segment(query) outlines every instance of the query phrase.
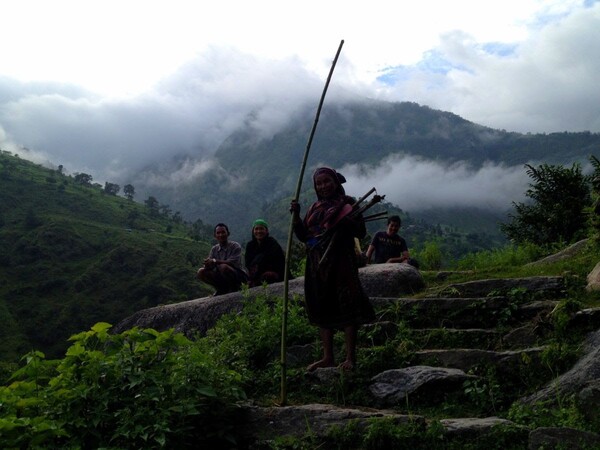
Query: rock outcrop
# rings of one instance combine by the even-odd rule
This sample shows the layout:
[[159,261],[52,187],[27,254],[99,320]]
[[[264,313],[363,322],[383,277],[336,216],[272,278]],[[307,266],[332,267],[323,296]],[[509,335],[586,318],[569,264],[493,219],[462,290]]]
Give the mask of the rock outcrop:
[[373,378],[369,389],[371,393],[375,398],[378,405],[389,407],[402,404],[407,396],[411,395],[415,395],[426,390],[428,395],[432,395],[436,390],[443,386],[443,391],[447,392],[451,386],[460,387],[466,380],[478,378],[475,376],[469,375],[459,369],[424,366],[412,366],[402,369],[393,369],[382,372]]
[[574,394],[578,394],[592,383],[600,378],[600,330],[599,330],[588,335],[584,348],[584,354],[574,366],[573,368],[558,377],[541,390],[521,400],[527,404],[533,404],[537,402],[549,402],[556,401],[566,395]]
[[566,260],[571,258],[584,249],[589,244],[589,239],[584,239],[577,242],[554,254],[548,256],[541,259],[528,264],[526,265],[531,266],[554,263],[560,261]]
[[[284,283],[276,283],[271,285],[249,289],[245,292],[236,292],[218,296],[196,299],[174,304],[159,306],[139,311],[131,316],[126,318],[115,326],[113,332],[120,333],[135,326],[143,328],[151,328],[161,331],[172,328],[190,337],[198,334],[203,336],[223,314],[242,310],[245,303],[259,295],[266,294],[272,296],[284,296]],[[393,296],[415,292],[424,288],[424,281],[419,271],[411,265],[405,264],[381,264],[367,266],[359,270],[359,275],[363,288],[369,297]],[[288,292],[289,296],[304,294],[304,276],[288,281]]]

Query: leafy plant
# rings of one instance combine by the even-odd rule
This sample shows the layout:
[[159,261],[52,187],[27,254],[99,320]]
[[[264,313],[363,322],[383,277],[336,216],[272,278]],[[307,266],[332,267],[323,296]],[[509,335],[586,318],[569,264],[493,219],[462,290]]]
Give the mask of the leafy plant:
[[[539,402],[531,405],[520,402],[513,403],[507,413],[507,418],[518,424],[526,426],[532,429],[540,427],[569,427],[579,429],[589,429],[588,424],[576,407],[576,403],[573,397],[562,399],[558,407],[554,404],[550,402]],[[591,429],[589,431],[596,431]]]
[[[219,319],[215,326],[208,331],[206,337],[199,339],[198,346],[215,361],[240,373],[247,388],[253,392],[257,390],[273,392],[275,385],[278,381],[278,362],[280,357],[281,339],[281,320],[283,303],[281,298],[268,296],[265,289],[265,293],[247,301],[242,312],[226,314]],[[316,329],[308,323],[299,297],[292,297],[288,303],[287,346],[314,342],[316,335]]]
[[443,252],[439,240],[430,240],[425,242],[423,248],[419,251],[414,252],[413,257],[419,261],[420,267],[421,269],[430,270],[438,270],[442,267],[443,259]]
[[56,362],[46,360],[41,352],[33,352],[25,356],[25,365],[14,373],[12,385],[0,388],[0,446],[7,448],[21,447],[120,448],[174,447],[191,448],[201,444],[234,446],[236,403],[246,397],[240,387],[239,374],[216,365],[190,341],[180,334],[170,331],[160,333],[151,329],[133,329],[118,335],[108,333],[111,325],[99,322],[89,331],[75,335],[64,359]]

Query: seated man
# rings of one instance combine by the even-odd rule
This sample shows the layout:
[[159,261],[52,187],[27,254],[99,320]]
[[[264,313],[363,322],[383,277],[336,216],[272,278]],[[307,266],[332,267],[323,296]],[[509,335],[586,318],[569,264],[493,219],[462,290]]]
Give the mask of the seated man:
[[401,226],[401,221],[400,217],[395,215],[388,218],[387,227],[386,231],[380,231],[375,234],[366,252],[367,262],[370,265],[372,261],[377,264],[384,263],[409,263],[418,269],[418,263],[410,257],[407,245],[405,239],[401,237],[398,233]]
[[220,223],[215,226],[214,235],[218,243],[212,247],[208,257],[204,261],[204,265],[197,271],[197,278],[204,282],[213,286],[217,289],[214,295],[220,295],[240,290],[241,284],[247,281],[247,275],[241,265],[241,255],[242,249],[239,243],[227,240],[230,234],[227,225]]

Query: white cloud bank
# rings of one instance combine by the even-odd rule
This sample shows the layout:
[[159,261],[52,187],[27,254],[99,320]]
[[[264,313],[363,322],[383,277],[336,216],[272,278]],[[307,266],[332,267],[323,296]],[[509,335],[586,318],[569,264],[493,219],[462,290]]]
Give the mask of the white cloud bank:
[[472,207],[500,211],[507,211],[513,201],[522,201],[529,179],[523,167],[507,167],[502,165],[487,163],[477,170],[463,163],[456,163],[449,166],[441,163],[408,156],[392,156],[381,162],[377,168],[371,168],[355,165],[346,166],[340,170],[348,180],[345,189],[350,194],[359,198],[375,186],[379,195],[385,195],[385,200],[394,204],[405,210],[412,212],[435,208]]

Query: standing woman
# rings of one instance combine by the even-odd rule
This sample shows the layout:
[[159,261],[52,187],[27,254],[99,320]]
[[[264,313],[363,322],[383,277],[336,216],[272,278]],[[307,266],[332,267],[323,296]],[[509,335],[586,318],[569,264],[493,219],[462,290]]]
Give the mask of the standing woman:
[[[318,327],[323,348],[323,358],[311,364],[306,370],[313,371],[318,368],[334,366],[333,338],[336,330],[343,330],[345,335],[346,360],[338,366],[345,370],[352,370],[356,363],[356,343],[359,324],[374,321],[374,311],[360,283],[358,275],[358,264],[354,247],[354,238],[363,238],[367,233],[362,217],[352,218],[346,215],[355,199],[346,195],[342,185],[347,180],[332,168],[322,167],[313,172],[313,180],[317,201],[310,206],[304,219],[300,219],[300,204],[296,201],[292,201],[290,209],[293,215],[294,231],[299,240],[306,243],[307,256],[305,276],[305,300],[309,321]],[[321,260],[328,246],[330,247],[325,260]]]
[[268,284],[283,281],[283,277],[285,268],[285,258],[283,250],[277,240],[269,235],[268,226],[267,222],[262,219],[258,219],[254,221],[252,229],[252,239],[246,244],[245,253],[245,265],[248,271],[249,277],[249,287],[261,286],[265,282]]

